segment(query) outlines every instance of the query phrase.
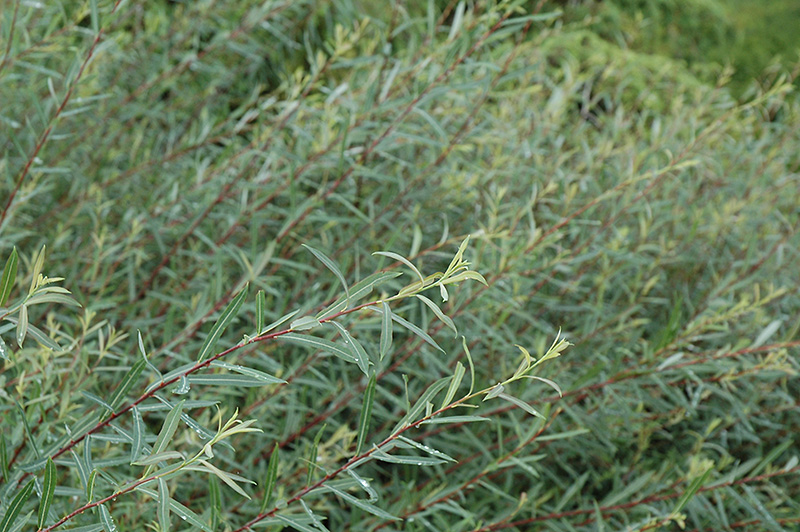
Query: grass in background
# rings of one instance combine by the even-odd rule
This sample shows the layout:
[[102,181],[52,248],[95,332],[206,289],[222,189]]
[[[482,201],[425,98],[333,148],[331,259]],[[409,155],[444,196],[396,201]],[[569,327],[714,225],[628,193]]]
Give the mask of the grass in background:
[[8,43],[0,71],[3,134],[0,254],[8,265],[0,291],[3,368],[0,407],[0,529],[157,530],[285,530],[646,530],[678,524],[688,529],[791,528],[799,521],[796,441],[798,318],[798,103],[789,78],[777,76],[741,103],[685,65],[619,46],[585,23],[571,23],[568,9],[512,3],[395,3],[381,13],[361,2],[91,2],[53,6],[14,2],[2,12],[2,41]]

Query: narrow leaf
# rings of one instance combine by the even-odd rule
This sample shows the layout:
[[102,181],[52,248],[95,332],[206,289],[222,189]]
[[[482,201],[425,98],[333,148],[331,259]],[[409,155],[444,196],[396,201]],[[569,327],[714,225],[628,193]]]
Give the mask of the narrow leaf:
[[234,481],[236,480],[252,482],[237,475],[223,471],[206,461],[202,459],[198,461],[207,468],[207,470],[214,474],[221,480],[239,494],[248,499],[252,498]]
[[88,392],[81,391],[81,395],[86,398],[105,409],[109,412],[113,414],[113,408],[107,403],[97,396]]
[[279,384],[287,382],[274,377],[268,380],[261,378],[253,377],[245,375],[225,374],[208,374],[206,375],[190,375],[188,378],[189,383],[195,385],[207,385],[237,387],[254,387],[265,386],[271,384]]
[[256,335],[261,335],[264,327],[264,317],[266,300],[265,298],[265,294],[263,290],[258,290],[256,297]]
[[[177,429],[183,407],[185,400],[180,400],[172,409],[166,417],[153,448],[152,454],[156,455],[163,452],[171,441],[174,434]],[[153,466],[149,465],[142,476],[142,478],[146,477],[152,470]]]
[[56,468],[54,463],[50,457],[48,457],[45,469],[40,503],[38,511],[38,527],[43,528],[45,524],[49,510],[52,504],[56,485]]
[[301,245],[308,250],[330,270],[340,281],[345,291],[345,296],[348,301],[348,306],[350,305],[349,301],[350,295],[347,283],[343,275],[337,265],[328,257],[320,251],[305,244]]
[[681,496],[673,510],[673,515],[681,512],[689,501],[704,484],[714,468],[709,467],[703,474],[695,478],[690,484],[686,490]]
[[[52,339],[40,329],[32,324],[27,324],[27,334],[32,337],[38,342],[44,346],[52,350],[61,350],[61,347]],[[14,324],[19,324],[19,319],[15,316],[8,316],[4,319]]]
[[527,378],[539,381],[544,383],[548,385],[554,389],[559,395],[559,396],[563,397],[562,391],[559,385],[552,380],[536,376],[524,376]]
[[379,508],[344,491],[338,489],[327,484],[322,485],[346,501],[369,513],[381,518],[389,520],[399,520],[399,518],[390,514]]
[[280,447],[276,441],[271,455],[264,484],[264,492],[259,513],[264,513],[272,498],[272,494],[277,480]]
[[320,321],[316,318],[312,316],[305,316],[293,321],[290,325],[291,330],[299,331],[309,330],[321,325]]
[[249,284],[244,287],[233,299],[228,305],[210,331],[198,355],[197,362],[203,361],[214,349],[218,340],[227,327],[236,316],[240,308],[247,296]]
[[31,284],[29,289],[29,293],[32,294],[35,288],[38,283],[38,279],[44,264],[45,254],[46,250],[46,246],[43,245],[42,249],[39,252],[34,261],[34,266],[32,272],[32,277]]
[[[424,341],[443,353],[444,351],[433,339],[430,335],[417,326],[394,313],[390,311],[391,319],[421,338]],[[383,312],[383,309],[374,309],[379,312]]]
[[356,340],[350,334],[342,325],[334,321],[329,322],[338,329],[355,360],[359,368],[365,375],[369,376],[369,359],[362,345]]
[[393,433],[404,427],[409,423],[413,422],[417,415],[423,411],[434,396],[450,382],[453,377],[444,377],[431,384],[408,412],[397,425],[392,432]]
[[375,373],[373,372],[369,379],[367,386],[364,393],[364,397],[359,421],[359,425],[357,441],[357,445],[355,453],[356,456],[360,455],[364,443],[368,432],[372,413],[374,395],[377,377]]
[[423,424],[441,424],[460,423],[477,422],[487,421],[491,420],[488,418],[477,416],[461,416],[457,415],[455,416],[435,417],[431,419],[423,421]]
[[264,330],[259,334],[265,334],[271,331],[284,323],[295,316],[300,310],[296,310],[285,315],[276,320],[264,328]]
[[178,459],[184,460],[185,459],[184,455],[180,452],[172,450],[154,453],[132,463],[132,465],[141,466],[148,466],[156,464],[163,461]]
[[[387,281],[402,275],[402,272],[380,272],[373,274],[358,282],[350,288],[350,302],[355,302],[365,297],[371,293],[373,288]],[[339,298],[338,300],[317,315],[317,319],[322,320],[332,316],[341,312],[347,308],[348,304],[347,298]]]
[[[169,504],[171,512],[177,514],[181,519],[194,526],[206,532],[214,532],[209,526],[199,519],[199,517],[192,511],[173,499],[169,499]],[[136,490],[146,494],[153,499],[158,499],[158,494],[154,491],[140,486],[136,488]]]
[[169,532],[171,523],[169,517],[170,512],[169,501],[170,501],[169,490],[165,479],[159,477],[158,482],[158,509],[157,511],[160,528],[160,532]]
[[409,446],[420,450],[435,457],[451,462],[456,462],[456,460],[447,454],[403,436],[399,437],[398,447],[404,446]]
[[488,287],[488,283],[483,276],[479,273],[471,270],[467,270],[448,278],[441,283],[444,284],[450,284],[460,282],[468,279],[475,280],[483,284]]
[[291,517],[279,514],[276,514],[275,517],[278,520],[286,524],[292,528],[301,532],[319,532],[319,530],[303,523]]
[[31,479],[13,499],[8,506],[4,517],[0,525],[0,532],[9,532],[12,526],[31,494],[34,486],[34,479]]
[[22,347],[25,338],[27,334],[28,328],[28,311],[26,305],[22,305],[19,310],[19,314],[16,331],[16,340],[19,347]]
[[457,362],[455,372],[453,376],[444,399],[440,407],[440,410],[451,403],[457,390],[461,383],[466,370],[461,362]]
[[4,267],[2,275],[0,278],[0,306],[4,306],[11,293],[16,279],[18,258],[16,247],[14,247]]
[[386,453],[377,448],[374,448],[371,456],[376,459],[383,462],[407,465],[426,466],[436,465],[448,462],[444,459],[428,456],[395,455],[393,455]]
[[419,278],[420,282],[424,283],[424,278],[420,271],[407,259],[398,254],[391,252],[379,251],[372,254],[375,255],[380,255],[388,257],[398,261],[404,264],[410,268]]
[[268,384],[286,384],[285,380],[278,378],[256,369],[233,364],[218,360],[211,363],[210,365],[214,367],[219,367],[261,380]]
[[120,407],[128,392],[135,383],[145,366],[145,361],[140,359],[134,364],[126,374],[112,396],[111,400],[107,403],[113,408],[111,409],[116,410]]
[[105,532],[116,532],[117,529],[113,519],[105,504],[102,504],[99,506],[100,510],[100,518]]
[[85,490],[87,497],[87,501],[91,503],[93,500],[94,491],[95,483],[97,475],[97,469],[93,469],[89,475],[87,480]]
[[420,294],[417,294],[416,297],[420,299],[424,304],[430,308],[437,317],[440,320],[452,330],[454,331],[454,337],[458,337],[458,332],[454,323],[452,319],[443,313],[441,309],[432,301],[426,297]]
[[393,340],[393,332],[391,316],[391,311],[388,304],[383,300],[381,304],[383,312],[382,316],[381,325],[380,348],[380,360],[382,360],[389,352],[391,348]]
[[505,393],[498,393],[497,396],[521,408],[533,416],[538,417],[542,419],[546,419],[542,414],[537,411],[527,403],[513,396],[509,395]]
[[316,350],[321,350],[326,351],[350,363],[356,363],[355,357],[339,345],[325,339],[313,336],[292,333],[288,333],[277,338],[295,344],[304,345]]

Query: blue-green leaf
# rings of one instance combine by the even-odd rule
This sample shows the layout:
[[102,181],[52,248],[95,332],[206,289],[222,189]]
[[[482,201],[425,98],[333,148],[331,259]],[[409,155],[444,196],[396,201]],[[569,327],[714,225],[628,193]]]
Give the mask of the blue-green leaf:
[[377,377],[374,371],[369,379],[368,383],[365,390],[359,422],[357,441],[357,445],[355,453],[356,456],[360,455],[368,431],[372,413],[374,395]]
[[390,514],[389,513],[366,501],[360,499],[344,491],[338,489],[328,484],[323,484],[323,486],[346,501],[363,510],[378,517],[389,520],[399,520],[399,518]]
[[13,499],[8,506],[4,517],[0,524],[0,532],[9,532],[12,526],[31,494],[34,486],[34,479],[31,479]]
[[101,504],[99,507],[100,511],[100,518],[105,532],[116,532],[117,529],[113,519],[105,504]]
[[236,316],[240,308],[247,296],[249,284],[244,287],[233,299],[227,306],[210,331],[198,355],[197,362],[203,361],[214,349],[218,340],[230,323]]
[[38,512],[38,527],[43,529],[50,507],[52,503],[56,485],[56,468],[51,458],[48,457],[45,469],[41,497]]
[[381,327],[380,346],[379,350],[380,354],[380,360],[382,360],[391,349],[393,338],[393,332],[390,306],[383,300],[381,304],[383,312],[382,313]]
[[264,513],[271,500],[273,491],[276,484],[277,478],[279,459],[279,444],[276,442],[273,449],[268,466],[264,487],[264,492],[260,508],[260,513]]
[[329,322],[338,329],[355,360],[359,368],[365,375],[369,376],[369,365],[370,363],[366,352],[361,344],[351,336],[349,332],[340,324],[334,321]]
[[349,306],[350,295],[347,283],[343,275],[337,265],[328,257],[320,251],[305,244],[301,245],[308,250],[330,270],[340,281],[345,291],[345,296],[348,301],[347,305]]
[[0,306],[4,306],[8,299],[13,288],[16,279],[18,258],[16,247],[14,247],[4,267],[2,275],[0,278]]

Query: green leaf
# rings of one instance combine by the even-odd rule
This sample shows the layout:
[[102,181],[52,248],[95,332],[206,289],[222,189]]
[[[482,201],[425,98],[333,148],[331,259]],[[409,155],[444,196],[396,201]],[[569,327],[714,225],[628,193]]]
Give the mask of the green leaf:
[[[194,526],[206,532],[215,532],[209,526],[199,519],[199,517],[191,510],[173,499],[169,499],[169,505],[171,512],[177,514],[181,519]],[[158,493],[145,487],[138,486],[136,490],[146,494],[154,500],[158,500]]]
[[347,283],[343,275],[337,265],[328,257],[320,251],[305,244],[301,245],[308,250],[330,270],[340,281],[345,291],[345,296],[348,301],[347,306],[350,307],[349,298],[350,300],[350,295]]
[[533,416],[538,417],[542,419],[547,419],[542,414],[537,411],[527,403],[515,397],[505,393],[498,393],[497,396],[521,408]]
[[32,278],[30,287],[29,294],[33,293],[34,289],[38,283],[38,278],[40,274],[44,264],[45,254],[46,250],[46,246],[43,246],[36,257],[34,261],[34,266],[32,272]]
[[372,412],[374,395],[377,377],[374,371],[369,379],[368,383],[365,389],[361,412],[359,421],[359,425],[357,441],[357,445],[355,453],[356,456],[360,455],[364,443],[368,432]]
[[259,290],[256,295],[256,336],[261,335],[264,327],[265,306],[266,304],[265,294],[263,290]]
[[319,529],[312,527],[301,522],[291,517],[279,514],[275,514],[276,519],[301,532],[319,532]]
[[281,384],[287,382],[271,376],[269,379],[244,375],[226,374],[207,374],[205,375],[190,375],[188,378],[189,383],[193,385],[208,385],[219,386],[242,387],[254,387],[265,386],[271,384]]
[[371,456],[376,459],[383,462],[407,465],[426,466],[436,465],[448,462],[444,459],[428,456],[396,455],[391,455],[382,451],[378,448],[374,448]]
[[356,358],[346,350],[333,342],[318,337],[293,333],[289,333],[279,337],[279,339],[288,342],[307,346],[313,349],[326,351],[350,363],[356,363]]
[[94,491],[95,483],[97,475],[97,470],[94,468],[88,476],[85,488],[85,492],[87,497],[87,501],[91,503],[93,500]]
[[206,468],[206,470],[216,475],[221,480],[239,494],[249,500],[251,498],[235,481],[255,483],[235,474],[223,471],[205,460],[202,459],[198,461]]
[[11,360],[11,352],[4,340],[0,336],[0,359],[5,360]]
[[42,491],[38,513],[38,527],[43,529],[50,508],[52,504],[56,485],[56,469],[55,465],[49,456],[45,468],[45,472],[43,482]]
[[272,494],[277,481],[279,458],[279,454],[280,448],[277,442],[274,445],[271,455],[264,484],[264,492],[259,513],[264,513],[272,498]]
[[312,316],[305,316],[293,321],[290,325],[290,330],[300,331],[309,330],[313,328],[317,327],[321,325],[320,321],[316,318]]
[[465,370],[464,366],[460,362],[456,362],[456,369],[449,386],[445,397],[441,405],[440,410],[446,406],[450,404],[453,399],[458,388],[462,381],[463,377],[465,374]]
[[450,284],[460,282],[468,279],[475,280],[483,284],[488,287],[488,283],[485,279],[480,273],[470,270],[468,270],[457,274],[442,281],[442,284]]
[[9,467],[7,447],[6,441],[4,435],[0,434],[0,472],[5,480],[9,478]]
[[392,252],[379,251],[372,254],[373,255],[380,255],[388,257],[398,261],[404,264],[410,268],[419,278],[420,282],[424,283],[424,278],[420,271],[408,260],[400,255]]
[[28,328],[28,311],[26,305],[22,305],[19,310],[19,314],[16,331],[16,340],[19,347],[22,347],[25,338],[27,334]]
[[[390,310],[391,319],[412,332],[424,341],[438,350],[444,353],[445,352],[433,339],[430,335],[412,323],[399,316]],[[374,309],[379,312],[383,312],[383,309]]]
[[61,304],[71,306],[81,307],[81,305],[73,298],[62,293],[37,293],[37,294],[27,299],[26,304],[28,306],[36,304],[51,303]]
[[398,517],[394,516],[366,501],[360,499],[344,491],[338,489],[328,484],[323,484],[323,486],[346,501],[363,510],[378,517],[389,520],[401,520]]
[[99,32],[99,20],[97,4],[97,0],[90,0],[90,10],[91,16],[90,14],[92,29],[96,36]]
[[672,512],[674,514],[681,512],[691,499],[704,484],[713,470],[713,467],[709,467],[704,473],[693,480],[681,496]]
[[554,389],[559,395],[559,396],[563,397],[562,391],[559,385],[552,380],[536,376],[525,376],[525,378],[539,381],[544,383],[548,385]]
[[31,479],[10,502],[6,510],[5,516],[0,524],[0,532],[9,532],[13,524],[33,491],[34,483],[34,479]]
[[236,316],[240,308],[247,296],[249,285],[246,285],[233,299],[228,305],[210,331],[198,355],[197,362],[203,361],[214,349],[218,340],[230,323]]
[[[181,414],[185,400],[180,400],[172,409],[166,417],[152,450],[151,455],[156,455],[165,451],[167,446],[171,441],[177,429],[180,420]],[[149,465],[141,477],[145,479],[152,470],[153,466]]]
[[487,418],[478,416],[463,416],[458,415],[454,416],[448,416],[440,417],[438,416],[428,420],[423,421],[422,424],[438,424],[463,423],[489,421],[491,419]]
[[273,376],[259,370],[239,365],[232,364],[219,360],[211,363],[211,367],[219,367],[260,380],[267,384],[286,384],[287,381]]
[[451,380],[453,376],[449,376],[440,379],[430,385],[414,405],[395,427],[392,431],[393,435],[398,430],[404,428],[407,424],[412,423],[419,413],[421,413],[436,394],[444,388]]
[[437,317],[440,320],[452,330],[454,331],[454,338],[458,336],[458,332],[454,323],[452,319],[443,313],[439,307],[432,301],[426,297],[420,294],[417,294],[416,297],[420,299],[424,304],[430,308]]
[[169,532],[171,523],[169,518],[170,510],[169,502],[170,498],[168,486],[166,480],[163,478],[158,478],[158,508],[157,512],[160,528],[160,532]]
[[389,352],[391,348],[393,340],[393,330],[391,316],[391,311],[388,304],[383,300],[381,304],[383,312],[381,322],[380,351],[380,360],[382,360]]
[[167,450],[149,455],[138,460],[131,465],[140,466],[148,466],[156,464],[160,462],[177,459],[184,460],[185,456],[181,452],[173,450]]
[[111,399],[108,403],[115,412],[120,407],[130,389],[132,388],[145,366],[144,360],[139,359],[130,369],[123,378],[122,381],[116,389]]
[[[355,302],[369,295],[375,287],[389,280],[399,277],[403,273],[392,271],[390,272],[380,272],[373,274],[358,282],[350,288],[350,302]],[[348,304],[347,298],[339,298],[338,300],[317,315],[317,319],[322,320],[330,317],[341,312],[347,308]]]
[[145,426],[140,412],[136,405],[132,410],[132,437],[133,439],[130,456],[130,464],[134,463],[141,455],[145,434]]
[[[27,328],[27,335],[31,336],[38,342],[49,349],[59,351],[61,350],[61,346],[59,345],[40,329],[32,324],[28,323]],[[18,325],[19,319],[14,316],[7,316],[5,319],[10,322]]]
[[296,315],[300,311],[298,310],[285,314],[285,315],[276,320],[266,327],[260,334],[265,334],[271,331],[287,321]]
[[81,391],[81,395],[86,398],[105,409],[109,412],[113,414],[113,408],[99,397],[95,395],[85,391]]
[[365,375],[369,376],[369,361],[368,356],[362,345],[356,340],[350,334],[342,325],[334,321],[330,321],[329,323],[336,327],[342,335],[345,343],[350,349],[351,354],[353,355],[359,368]]
[[116,532],[117,530],[116,526],[112,517],[104,503],[99,506],[100,512],[100,518],[105,532]]
[[18,259],[18,255],[15,247],[14,247],[4,267],[2,275],[0,278],[0,306],[4,306],[11,293],[16,279]]

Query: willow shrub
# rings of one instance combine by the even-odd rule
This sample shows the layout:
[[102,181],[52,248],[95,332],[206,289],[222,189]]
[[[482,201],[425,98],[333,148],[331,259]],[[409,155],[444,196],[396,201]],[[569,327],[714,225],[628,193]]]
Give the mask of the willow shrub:
[[21,530],[459,530],[789,529],[798,523],[798,297],[798,104],[785,75],[743,104],[681,66],[600,42],[586,26],[529,2],[376,3],[351,1],[181,2],[90,2],[15,3],[1,15],[5,49],[0,70],[2,145],[0,328],[3,370],[0,376],[0,531]]

